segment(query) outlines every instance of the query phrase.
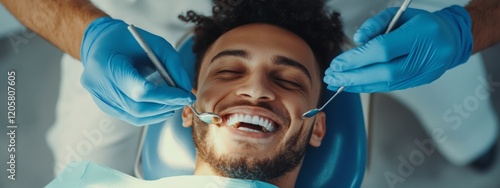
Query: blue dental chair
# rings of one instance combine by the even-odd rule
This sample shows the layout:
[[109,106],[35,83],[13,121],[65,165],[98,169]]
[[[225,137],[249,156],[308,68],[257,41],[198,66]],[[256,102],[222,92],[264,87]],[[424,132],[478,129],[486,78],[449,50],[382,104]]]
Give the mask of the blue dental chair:
[[[339,94],[325,109],[327,126],[326,134],[320,147],[309,147],[306,154],[295,187],[326,187],[355,188],[360,187],[364,176],[366,161],[366,135],[360,98],[358,94],[344,92]],[[164,177],[184,175],[192,175],[194,171],[196,150],[191,135],[191,129],[183,128],[180,109],[174,116],[162,124],[145,126],[136,163],[136,176],[149,180],[159,179]],[[190,37],[178,50],[185,63],[186,70],[193,70],[188,73],[193,80],[195,57],[191,50],[193,42]],[[327,99],[335,93],[328,90],[323,98]]]

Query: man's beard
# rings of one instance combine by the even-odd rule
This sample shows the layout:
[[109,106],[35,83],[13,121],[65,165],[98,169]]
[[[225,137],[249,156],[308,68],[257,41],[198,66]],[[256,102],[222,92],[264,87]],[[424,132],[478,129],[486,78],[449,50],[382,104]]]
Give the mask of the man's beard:
[[[194,125],[192,130],[193,139],[198,152],[198,156],[205,162],[210,165],[215,172],[220,176],[241,179],[258,180],[268,182],[275,180],[296,168],[301,162],[305,154],[307,145],[311,137],[312,130],[312,126],[306,131],[301,134],[294,135],[293,137],[286,141],[284,145],[280,144],[276,150],[276,154],[272,157],[258,160],[248,158],[244,156],[237,156],[230,154],[216,154],[214,144],[207,137],[209,125],[194,117],[193,118]],[[268,153],[258,153],[253,156],[265,155]],[[250,144],[246,143],[243,147],[252,147]]]

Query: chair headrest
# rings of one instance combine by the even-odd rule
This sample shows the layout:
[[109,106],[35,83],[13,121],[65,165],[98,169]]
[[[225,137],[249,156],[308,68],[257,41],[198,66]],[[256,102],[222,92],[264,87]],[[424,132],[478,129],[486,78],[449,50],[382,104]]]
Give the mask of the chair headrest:
[[[360,187],[364,175],[366,160],[366,138],[365,129],[359,94],[347,93],[341,93],[323,110],[326,114],[327,130],[321,146],[317,148],[309,147],[307,151],[295,187]],[[148,179],[152,180],[170,176],[185,175],[192,175],[194,171],[196,149],[191,136],[191,129],[182,127],[181,111],[179,110],[175,115],[164,123],[148,126],[145,140],[143,145],[142,154],[142,167],[144,179]],[[189,74],[194,79],[194,65],[195,59],[191,49],[193,41],[190,39],[180,47],[179,51],[184,61],[186,70],[192,70]],[[327,99],[332,96],[334,92],[327,91],[322,98]]]

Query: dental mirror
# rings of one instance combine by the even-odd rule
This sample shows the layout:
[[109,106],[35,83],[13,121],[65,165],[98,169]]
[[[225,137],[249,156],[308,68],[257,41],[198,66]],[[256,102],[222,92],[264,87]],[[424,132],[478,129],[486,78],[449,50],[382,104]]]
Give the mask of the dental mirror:
[[341,92],[343,91],[345,87],[343,86],[338,89],[338,90],[324,105],[318,109],[318,108],[313,109],[306,112],[301,116],[303,120],[304,119],[310,118],[314,116],[326,107],[330,102],[334,98]]
[[199,119],[208,124],[217,124],[221,122],[222,122],[222,118],[218,115],[214,113],[209,112],[205,112],[201,114],[198,113],[193,106],[193,103],[189,105],[187,105]]
[[[152,62],[156,69],[163,79],[169,86],[176,87],[176,85],[165,68],[163,66],[154,54],[153,52],[147,44],[135,29],[134,25],[130,25],[129,24],[128,29],[136,40],[146,53]],[[218,115],[214,113],[206,112],[201,114],[197,112],[193,106],[193,103],[189,105],[187,105],[199,119],[208,124],[217,124],[221,122],[222,122],[222,118]]]

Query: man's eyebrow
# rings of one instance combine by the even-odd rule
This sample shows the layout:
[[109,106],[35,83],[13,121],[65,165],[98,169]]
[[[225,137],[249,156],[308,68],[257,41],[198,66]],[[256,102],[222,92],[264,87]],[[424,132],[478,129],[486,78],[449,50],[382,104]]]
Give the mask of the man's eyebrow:
[[309,80],[312,84],[312,80],[311,75],[306,67],[295,60],[282,56],[278,56],[280,55],[273,57],[273,63],[277,65],[284,65],[292,67],[297,69],[304,73],[309,79]]
[[244,50],[225,50],[220,52],[213,57],[210,62],[211,63],[220,58],[227,56],[232,56],[241,57],[245,59],[250,59],[250,56],[248,52]]

